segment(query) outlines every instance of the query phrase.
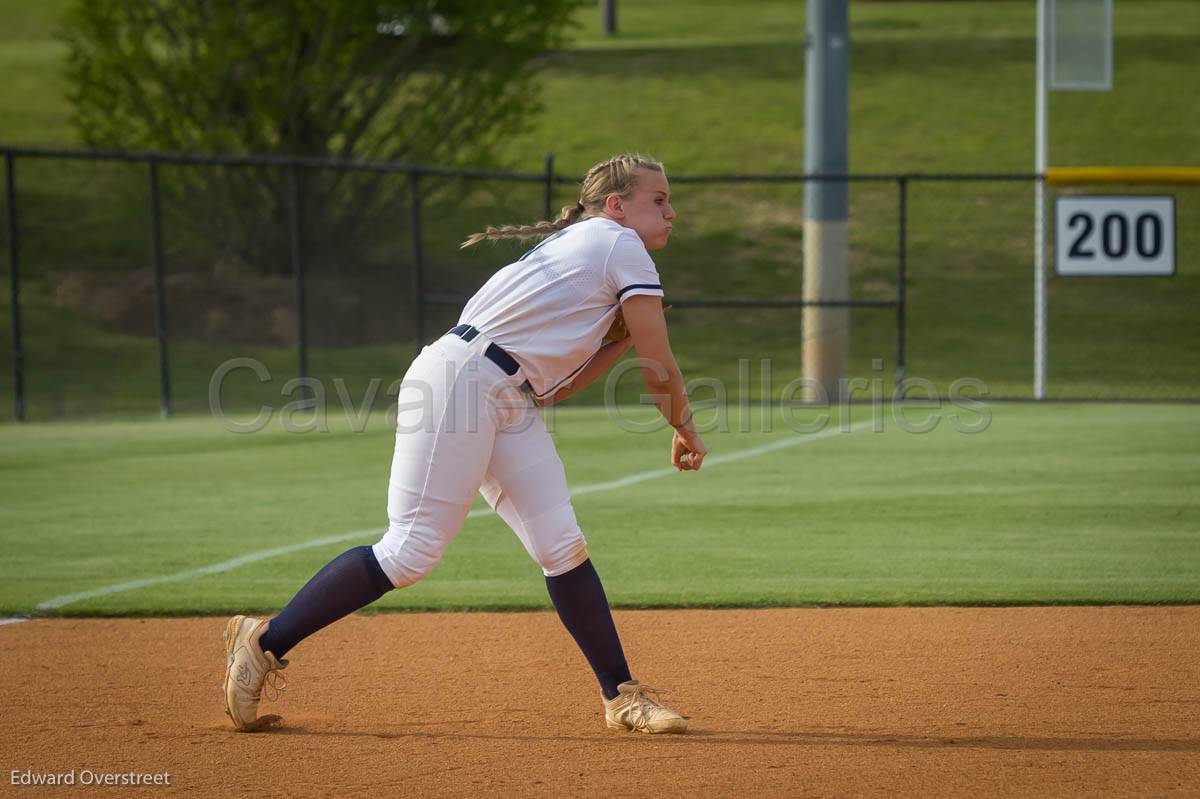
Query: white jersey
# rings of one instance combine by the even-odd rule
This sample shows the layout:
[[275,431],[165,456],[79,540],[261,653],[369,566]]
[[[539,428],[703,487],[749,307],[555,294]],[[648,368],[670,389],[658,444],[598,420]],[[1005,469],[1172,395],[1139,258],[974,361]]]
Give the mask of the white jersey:
[[636,295],[664,296],[657,269],[637,233],[606,217],[593,217],[568,227],[537,245],[518,260],[495,273],[466,305],[458,323],[472,325],[516,360],[536,395],[545,396],[570,382],[600,347],[622,301]]

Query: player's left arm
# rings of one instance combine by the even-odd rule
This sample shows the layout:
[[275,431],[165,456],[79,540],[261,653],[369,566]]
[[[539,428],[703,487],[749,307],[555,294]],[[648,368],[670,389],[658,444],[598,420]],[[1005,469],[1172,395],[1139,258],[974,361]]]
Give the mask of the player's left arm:
[[624,338],[605,343],[580,371],[570,384],[561,388],[552,395],[535,400],[536,404],[542,407],[548,407],[564,400],[585,388],[602,375],[632,347],[632,339],[626,334]]

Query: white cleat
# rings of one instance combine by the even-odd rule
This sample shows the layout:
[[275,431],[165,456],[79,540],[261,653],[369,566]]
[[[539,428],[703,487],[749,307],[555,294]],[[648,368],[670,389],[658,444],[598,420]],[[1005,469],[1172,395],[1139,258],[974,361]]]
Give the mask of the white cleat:
[[657,689],[642,685],[636,679],[619,684],[618,689],[619,695],[611,700],[605,700],[605,714],[607,727],[611,729],[620,729],[650,733],[685,733],[689,725],[685,718],[648,695],[666,693],[661,689]]
[[259,641],[268,628],[268,620],[236,615],[227,622],[224,632],[224,642],[227,660],[224,684],[226,711],[237,730],[249,732],[266,728],[280,721],[281,717],[277,715],[258,716],[258,708],[265,682],[275,691],[274,699],[287,686],[279,670],[287,666],[287,661],[277,659],[272,653],[262,651]]

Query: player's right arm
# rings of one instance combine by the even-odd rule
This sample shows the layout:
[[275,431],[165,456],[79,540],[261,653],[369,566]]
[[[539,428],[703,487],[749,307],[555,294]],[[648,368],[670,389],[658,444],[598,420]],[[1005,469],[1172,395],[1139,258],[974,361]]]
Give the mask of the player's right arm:
[[627,328],[642,365],[643,378],[656,406],[675,430],[672,445],[672,462],[679,470],[698,470],[708,450],[695,429],[682,375],[670,346],[661,297],[649,295],[627,297],[622,304],[622,311]]

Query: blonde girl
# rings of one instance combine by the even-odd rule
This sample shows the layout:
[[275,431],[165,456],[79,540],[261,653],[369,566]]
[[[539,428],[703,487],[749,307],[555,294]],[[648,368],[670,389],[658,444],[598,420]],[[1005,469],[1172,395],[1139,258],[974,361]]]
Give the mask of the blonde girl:
[[510,238],[539,241],[517,260],[496,272],[467,303],[456,327],[423,349],[407,370],[398,399],[397,430],[388,491],[389,528],[377,544],[350,549],[322,568],[277,616],[269,620],[236,615],[226,624],[226,708],[237,730],[256,730],[279,721],[279,716],[257,716],[263,682],[288,663],[283,656],[304,638],[393,590],[415,583],[432,570],[462,526],[477,491],[512,529],[543,572],[554,608],[587,659],[599,683],[609,728],[656,733],[684,733],[687,720],[655,699],[654,690],[632,679],[603,589],[572,507],[564,469],[537,409],[562,401],[602,376],[631,347],[636,348],[648,390],[671,427],[670,462],[680,471],[699,471],[707,451],[692,422],[682,374],[671,351],[663,313],[661,280],[649,253],[667,246],[676,217],[663,164],[642,155],[622,154],[594,165],[584,178],[578,203],[563,208],[557,219],[529,225],[492,227],[468,237],[463,246]]

